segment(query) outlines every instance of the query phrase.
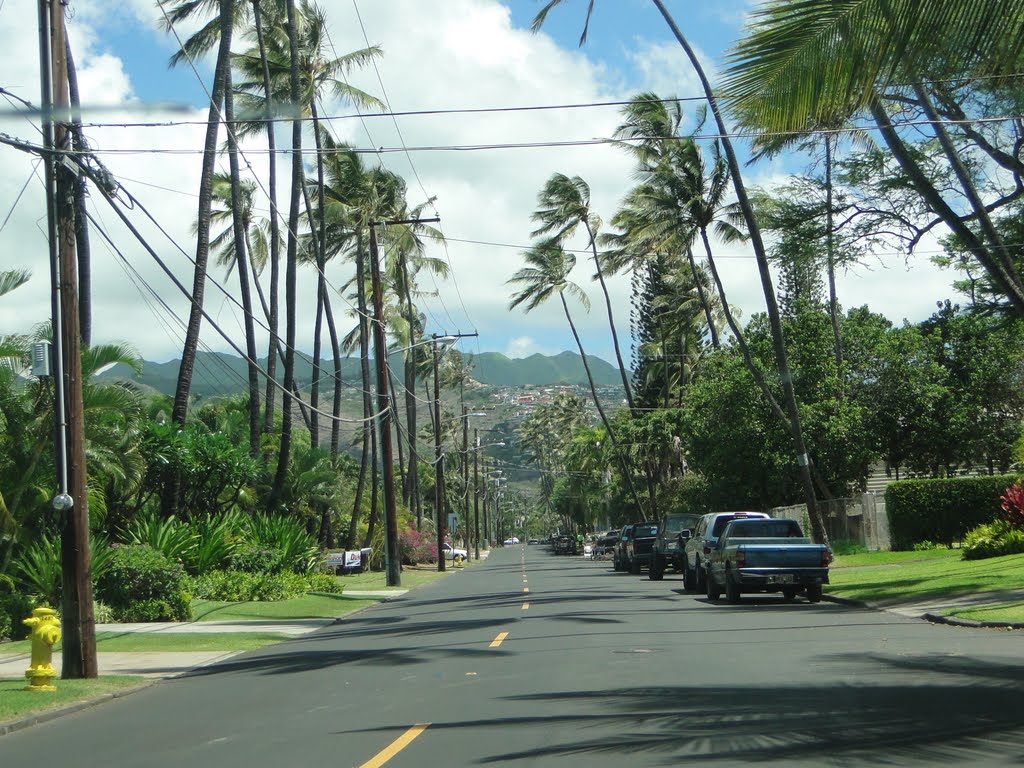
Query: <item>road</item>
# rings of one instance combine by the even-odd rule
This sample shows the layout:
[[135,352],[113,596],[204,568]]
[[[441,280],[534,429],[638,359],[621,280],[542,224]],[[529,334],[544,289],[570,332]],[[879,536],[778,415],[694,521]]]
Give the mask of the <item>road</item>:
[[529,766],[810,765],[1017,765],[1024,754],[1024,669],[1021,634],[940,626],[880,612],[750,595],[737,607],[682,593],[681,579],[670,574],[661,583],[612,571],[609,564],[553,556],[544,546],[515,546],[494,552],[487,561],[321,630],[66,717],[0,738],[0,764],[26,765],[43,754],[85,768],[346,766],[389,767]]

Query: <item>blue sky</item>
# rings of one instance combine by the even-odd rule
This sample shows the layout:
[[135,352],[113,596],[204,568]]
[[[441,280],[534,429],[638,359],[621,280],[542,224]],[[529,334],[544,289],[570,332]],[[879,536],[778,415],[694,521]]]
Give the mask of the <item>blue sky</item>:
[[[371,43],[379,43],[386,51],[377,68],[352,75],[352,83],[380,96],[386,88],[392,110],[582,103],[625,99],[642,90],[689,97],[699,92],[694,75],[650,0],[598,0],[586,47],[577,48],[587,0],[571,0],[551,13],[540,36],[524,32],[542,3],[534,0],[357,0],[324,2],[338,52],[365,47],[355,10],[357,6]],[[382,155],[381,162],[407,178],[413,204],[433,195],[449,245],[430,252],[450,264],[452,279],[423,277],[421,304],[428,317],[428,332],[480,331],[466,351],[498,351],[514,356],[576,349],[557,301],[528,315],[506,309],[511,290],[505,282],[521,264],[519,251],[528,246],[537,191],[554,171],[581,176],[590,183],[594,209],[607,221],[632,182],[630,162],[619,149],[604,147],[501,150],[469,153],[415,152]],[[103,118],[113,122],[123,104],[125,120],[181,120],[181,114],[145,112],[148,105],[174,103],[190,107],[192,121],[205,118],[204,93],[189,67],[167,68],[174,40],[156,26],[160,15],[153,0],[125,0],[119,5],[74,3],[70,25],[86,103],[108,105]],[[148,230],[179,276],[190,280],[191,268],[183,254],[191,251],[202,127],[194,125],[156,128],[94,128],[89,134],[102,159],[158,218],[175,240],[174,244]],[[620,119],[616,107],[509,115],[400,117],[401,140],[390,118],[332,121],[338,139],[363,147],[421,146],[582,139],[610,136]],[[10,150],[0,150],[0,207],[13,206],[16,214],[0,235],[0,249],[17,256],[38,277],[0,304],[0,333],[26,330],[25,324],[45,320],[46,271],[38,192],[12,206],[31,169],[29,159]],[[97,247],[96,333],[101,340],[127,340],[152,360],[176,357],[180,348],[178,321],[151,308],[112,252]],[[888,253],[867,268],[842,277],[840,298],[848,307],[866,303],[896,321],[923,319],[948,292],[948,281],[921,258],[909,261]],[[668,6],[712,72],[720,68],[725,51],[737,37],[754,0],[669,0]],[[0,84],[34,101],[39,99],[33,37],[26,38],[20,13],[27,0],[0,3],[0,42],[7,48],[7,77]],[[764,307],[752,256],[738,245],[717,248],[730,302],[747,318]],[[574,278],[589,292],[595,310],[571,308],[588,352],[611,359],[610,334],[584,254]],[[184,317],[185,303],[107,212],[98,209],[116,242],[178,315]],[[787,158],[747,169],[747,184],[773,185],[804,164],[800,158]],[[237,336],[241,321],[230,300],[208,287],[207,305],[221,324]],[[611,282],[620,336],[628,339],[629,281],[625,275]],[[266,159],[263,143],[253,140],[244,145],[246,163],[262,175]],[[21,136],[32,135],[24,120],[3,118],[0,129]],[[336,289],[348,279],[345,264],[330,265],[327,276]],[[299,345],[308,351],[312,312],[300,320]],[[324,114],[353,115],[349,104],[328,103]],[[311,306],[312,276],[299,286],[303,306]],[[204,330],[210,349],[228,349],[224,340]],[[158,153],[118,154],[111,150],[154,148]],[[208,83],[209,61],[199,63]],[[214,277],[231,287],[221,270]]]

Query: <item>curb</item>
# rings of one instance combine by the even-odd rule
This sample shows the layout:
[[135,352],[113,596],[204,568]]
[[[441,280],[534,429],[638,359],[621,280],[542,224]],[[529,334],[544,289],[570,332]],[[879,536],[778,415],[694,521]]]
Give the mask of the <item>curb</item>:
[[877,610],[878,607],[864,601],[841,597],[829,594],[823,594],[821,600],[834,603],[841,605],[862,609],[868,609]]
[[987,621],[980,621],[930,613],[924,613],[921,618],[931,623],[962,627],[995,629],[1016,630],[1024,629],[1024,623]]

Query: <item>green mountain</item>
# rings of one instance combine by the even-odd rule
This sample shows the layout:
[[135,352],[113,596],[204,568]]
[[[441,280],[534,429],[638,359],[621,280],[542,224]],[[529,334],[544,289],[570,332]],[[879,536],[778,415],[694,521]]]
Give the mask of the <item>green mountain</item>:
[[[499,353],[483,353],[473,358],[473,378],[485,384],[496,385],[512,385],[587,384],[586,372],[579,355],[568,350],[554,356],[536,354],[520,359],[513,359]],[[587,360],[596,385],[622,385],[618,368],[599,358],[587,354]]]
[[[569,384],[586,385],[587,379],[580,355],[566,351],[554,356],[534,355],[521,359],[513,359],[499,353],[482,353],[472,358],[472,377],[483,384],[498,386]],[[192,389],[193,395],[202,398],[244,392],[247,386],[247,367],[241,358],[232,354],[200,352],[197,356]],[[145,361],[142,374],[136,377],[127,366],[118,365],[105,372],[101,378],[128,379],[136,381],[166,395],[173,395],[179,368],[179,359],[161,363]],[[621,383],[617,368],[602,359],[589,355],[587,359],[597,386],[614,386]],[[311,361],[296,358],[296,378],[302,390],[307,390],[312,379]],[[346,357],[342,363],[342,380],[349,383],[357,382],[360,377],[358,359]],[[322,377],[329,378],[333,373],[333,363],[328,360],[323,363]],[[400,357],[392,360],[393,370],[400,370]]]

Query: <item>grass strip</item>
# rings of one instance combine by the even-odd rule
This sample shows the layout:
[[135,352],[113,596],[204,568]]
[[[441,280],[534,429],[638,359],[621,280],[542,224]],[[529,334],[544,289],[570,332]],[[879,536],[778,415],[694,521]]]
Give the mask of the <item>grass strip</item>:
[[[945,554],[903,563],[893,563],[890,558],[893,553],[878,553],[878,559],[863,561],[873,555],[856,555],[859,568],[843,567],[846,561],[830,570],[830,584],[827,589],[830,594],[876,603],[909,602],[983,592],[994,592],[1024,588],[1024,555],[1019,554],[973,561],[961,561],[959,551],[937,551]],[[878,568],[866,567],[872,565],[887,566]]]
[[1018,624],[1024,624],[1024,603],[1012,603],[962,608],[947,612],[946,615],[969,620],[980,621],[1002,622]]
[[[188,652],[243,651],[256,649],[289,638],[286,634],[268,632],[264,633],[241,632],[209,633],[169,632],[119,632],[114,631],[96,633],[97,653],[124,652]],[[14,654],[27,655],[31,653],[30,640],[24,640],[0,645],[0,654]],[[62,649],[58,642],[54,649],[55,655]]]
[[26,682],[23,678],[18,680],[0,680],[0,722],[16,720],[31,714],[91,699],[139,684],[145,680],[141,676],[113,675],[87,680],[56,680],[57,692],[36,692],[24,690]]
[[[461,568],[454,567],[450,561],[446,561],[446,572],[438,572],[436,564],[416,566],[403,566],[400,589],[407,589],[419,587],[433,582],[445,576],[474,566],[477,562],[470,560]],[[339,582],[347,589],[366,590],[381,590],[390,589],[386,583],[386,573],[370,571],[337,577]]]
[[279,620],[339,617],[379,601],[373,599],[356,598],[320,593],[308,593],[297,598],[287,600],[267,602],[228,602],[204,600],[195,600],[192,605],[194,621],[234,621]]
[[961,555],[961,550],[941,549],[932,549],[920,551],[885,551],[836,556],[833,568],[862,567],[870,567],[892,565],[900,565],[917,562],[928,562],[938,560],[959,559]]

